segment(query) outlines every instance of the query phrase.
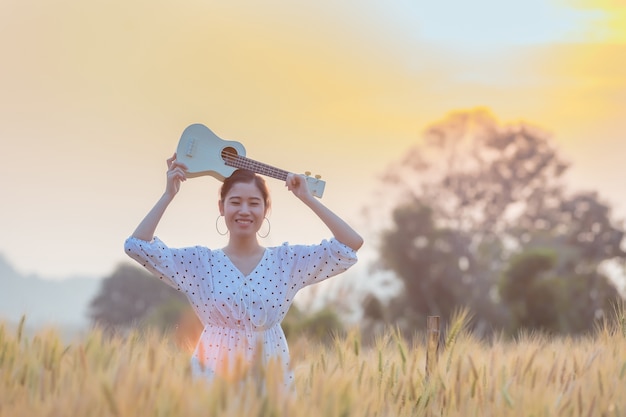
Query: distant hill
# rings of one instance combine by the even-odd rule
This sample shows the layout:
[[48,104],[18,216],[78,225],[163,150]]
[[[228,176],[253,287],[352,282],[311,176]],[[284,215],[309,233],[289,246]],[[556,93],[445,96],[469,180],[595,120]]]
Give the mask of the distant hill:
[[87,315],[87,309],[90,302],[99,290],[101,279],[75,278],[63,280],[48,280],[33,276],[24,276],[18,273],[9,263],[4,256],[0,255],[0,320],[12,322],[18,322],[25,313],[27,326],[38,326],[45,325],[78,327],[86,325],[89,321]]

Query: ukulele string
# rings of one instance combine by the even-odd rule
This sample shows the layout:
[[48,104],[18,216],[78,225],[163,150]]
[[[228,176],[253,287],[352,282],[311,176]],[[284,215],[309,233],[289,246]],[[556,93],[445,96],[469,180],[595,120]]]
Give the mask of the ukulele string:
[[234,166],[234,167],[251,170],[260,174],[276,178],[282,180],[286,180],[288,173],[287,171],[273,167],[245,157],[230,153],[225,153],[224,157],[226,165]]

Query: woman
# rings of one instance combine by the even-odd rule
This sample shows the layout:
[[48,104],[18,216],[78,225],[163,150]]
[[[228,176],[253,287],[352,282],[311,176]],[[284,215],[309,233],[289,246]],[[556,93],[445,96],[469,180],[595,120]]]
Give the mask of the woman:
[[229,236],[227,245],[220,249],[211,249],[201,246],[176,249],[167,247],[154,233],[162,216],[186,179],[186,166],[177,161],[175,153],[168,161],[166,190],[125,243],[125,252],[170,286],[184,292],[205,327],[191,359],[193,375],[211,379],[216,376],[229,379],[242,377],[251,367],[265,366],[274,361],[282,366],[284,384],[292,386],[293,374],[289,367],[289,353],[284,333],[280,325],[298,291],[302,288],[343,272],[357,261],[356,252],[364,242],[359,234],[312,195],[303,175],[288,174],[286,187],[319,217],[331,231],[333,237],[315,245],[290,245],[285,243],[280,246],[264,248],[258,241],[257,233],[265,222],[270,203],[269,193],[263,179],[251,171],[237,170],[225,180],[220,190],[219,211],[224,218]]

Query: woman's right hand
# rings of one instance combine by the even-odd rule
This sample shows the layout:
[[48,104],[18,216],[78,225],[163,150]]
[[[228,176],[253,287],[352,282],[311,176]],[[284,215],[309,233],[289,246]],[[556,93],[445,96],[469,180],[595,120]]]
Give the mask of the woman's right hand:
[[176,153],[174,153],[173,156],[167,159],[167,167],[168,165],[167,178],[166,193],[171,199],[177,194],[180,189],[181,183],[187,179],[186,176],[187,167],[185,164],[181,163],[176,160]]

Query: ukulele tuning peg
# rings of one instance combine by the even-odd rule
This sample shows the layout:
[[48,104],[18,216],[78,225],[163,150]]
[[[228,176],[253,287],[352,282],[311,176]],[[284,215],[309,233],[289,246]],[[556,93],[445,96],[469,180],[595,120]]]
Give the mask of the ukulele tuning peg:
[[316,179],[320,179],[321,177],[321,175],[317,174],[315,176]]
[[305,171],[305,175],[308,176],[312,175],[311,174],[311,172],[309,171]]

